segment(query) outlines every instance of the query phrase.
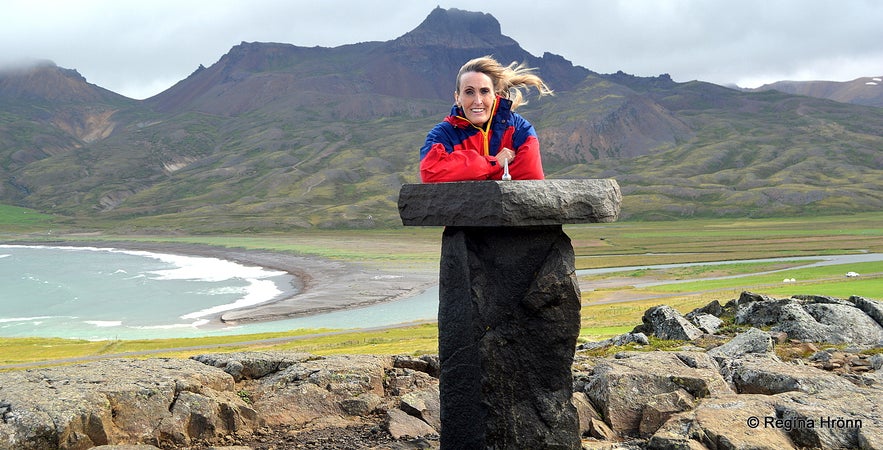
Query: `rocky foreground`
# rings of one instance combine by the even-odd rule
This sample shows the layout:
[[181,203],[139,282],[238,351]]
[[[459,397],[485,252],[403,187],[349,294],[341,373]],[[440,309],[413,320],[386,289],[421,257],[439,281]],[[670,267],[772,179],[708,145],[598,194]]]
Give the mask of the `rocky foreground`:
[[[635,331],[604,342],[582,344],[573,363],[574,403],[579,411],[584,449],[757,449],[840,448],[883,449],[883,302],[856,297],[845,300],[822,297],[776,299],[745,293],[723,306],[716,302],[683,316],[665,305],[649,309]],[[77,365],[0,373],[0,449],[236,449],[390,449],[437,448],[439,427],[438,359],[434,356],[327,356],[280,352],[249,352],[201,355],[190,359],[107,360]],[[651,338],[685,341],[674,351],[644,351]],[[624,350],[605,357],[611,347]]]

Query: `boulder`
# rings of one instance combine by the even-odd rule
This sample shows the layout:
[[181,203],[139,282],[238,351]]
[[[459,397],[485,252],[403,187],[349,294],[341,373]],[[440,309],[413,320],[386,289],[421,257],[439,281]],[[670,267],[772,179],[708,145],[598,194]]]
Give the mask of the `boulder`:
[[639,435],[650,437],[673,415],[693,408],[695,404],[695,398],[683,388],[678,390],[661,394],[654,395],[643,408],[641,421],[639,427]]
[[762,426],[765,418],[776,418],[776,404],[773,398],[763,395],[723,395],[705,400],[691,410],[673,415],[650,439],[647,446],[648,449],[682,449],[686,448],[731,449],[796,450],[798,449],[782,428]]
[[437,386],[433,386],[422,390],[411,392],[402,396],[400,409],[413,416],[422,420],[432,427],[436,430],[441,430],[439,390]]
[[405,355],[394,356],[393,366],[396,368],[404,368],[423,372],[433,377],[438,378],[440,371],[440,366],[439,357],[436,355],[422,355],[418,357],[414,357]]
[[392,368],[392,358],[368,355],[340,355],[334,356],[305,358],[276,372],[255,380],[242,382],[244,390],[258,392],[252,399],[254,407],[262,411],[262,420],[269,425],[302,425],[322,417],[350,415],[359,408],[358,399],[370,402],[371,397],[364,394],[373,394],[383,398],[385,394],[384,380],[387,370]]
[[722,325],[724,321],[714,315],[706,313],[701,313],[688,318],[701,332],[708,334],[716,334]]
[[701,337],[703,333],[678,312],[669,306],[665,305],[660,305],[649,309],[645,312],[642,318],[643,324],[634,329],[633,333],[641,332],[647,334],[651,334],[661,339],[672,340],[692,340]]
[[878,402],[866,393],[832,390],[813,394],[802,392],[787,392],[774,395],[745,394],[716,397],[704,400],[692,410],[674,415],[653,435],[647,448],[689,448],[697,443],[710,449],[715,448],[736,449],[740,448],[775,449],[821,448],[826,449],[854,448],[877,449],[883,440],[883,429]]
[[242,429],[250,429],[258,420],[257,412],[234,392],[233,378],[221,370],[192,360],[168,359],[128,360],[116,359],[76,365],[0,373],[4,413],[0,428],[0,447],[25,449],[85,448],[121,443],[140,443],[161,446],[186,446],[198,440],[211,440]]
[[340,408],[347,414],[353,416],[366,416],[372,412],[381,405],[383,398],[380,396],[372,392],[367,392],[353,397],[344,399],[339,402]]
[[437,435],[438,431],[433,428],[425,422],[399,409],[390,409],[387,413],[386,424],[386,428],[394,439],[410,438]]
[[785,431],[796,445],[801,448],[883,448],[871,446],[862,446],[861,441],[883,443],[883,421],[880,417],[880,407],[878,398],[869,397],[866,392],[835,390],[831,389],[811,394],[804,392],[791,392],[775,395],[777,417],[791,424]]
[[588,398],[584,392],[575,391],[573,394],[572,401],[578,414],[579,420],[579,431],[581,436],[587,435],[591,427],[592,420],[602,421],[600,415],[595,410]]
[[636,333],[633,332],[629,333],[625,333],[602,341],[581,343],[577,348],[577,350],[590,350],[612,346],[621,346],[633,343],[641,345],[649,345],[649,340],[645,334],[640,332]]
[[797,391],[811,394],[831,390],[835,391],[850,392],[855,391],[857,387],[842,377],[811,366],[785,363],[772,356],[764,355],[746,354],[741,357],[728,360],[721,365],[721,372],[726,380],[730,383],[735,391],[741,394],[763,394],[770,395],[779,393]]
[[862,311],[875,321],[879,325],[883,326],[883,302],[862,297],[856,296],[850,296],[849,302],[855,305],[855,307]]
[[207,365],[220,368],[232,376],[236,382],[246,379],[258,379],[286,368],[294,364],[317,358],[315,355],[304,353],[276,352],[236,352],[230,353],[201,354],[191,358]]
[[767,333],[756,328],[751,328],[745,332],[740,333],[724,344],[708,351],[709,355],[721,361],[730,358],[735,358],[750,353],[766,354],[773,351],[773,342],[771,336]]
[[786,332],[789,338],[811,342],[825,342],[838,344],[847,343],[862,345],[877,345],[883,342],[883,327],[871,316],[878,313],[875,302],[864,300],[845,301],[823,296],[799,296],[789,299],[774,299],[764,298],[747,301],[740,297],[739,307],[735,317],[736,324],[747,324],[757,327],[770,327],[771,331]]
[[700,398],[733,393],[718,371],[716,363],[704,353],[698,352],[623,352],[613,359],[602,359],[598,361],[584,388],[589,399],[598,409],[607,424],[619,433],[635,436],[641,434],[641,425],[645,406],[658,395],[684,391],[694,398]]

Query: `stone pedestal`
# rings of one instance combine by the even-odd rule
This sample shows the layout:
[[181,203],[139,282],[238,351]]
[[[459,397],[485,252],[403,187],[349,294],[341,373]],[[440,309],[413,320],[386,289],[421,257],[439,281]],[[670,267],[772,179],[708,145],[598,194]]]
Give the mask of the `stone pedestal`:
[[573,248],[561,225],[567,223],[614,221],[618,216],[622,196],[614,180],[550,180],[546,181],[497,181],[404,185],[400,193],[399,208],[404,225],[444,225],[440,272],[439,337],[442,449],[579,449],[578,416],[571,402],[572,390],[571,366],[580,326],[580,295],[575,273]]

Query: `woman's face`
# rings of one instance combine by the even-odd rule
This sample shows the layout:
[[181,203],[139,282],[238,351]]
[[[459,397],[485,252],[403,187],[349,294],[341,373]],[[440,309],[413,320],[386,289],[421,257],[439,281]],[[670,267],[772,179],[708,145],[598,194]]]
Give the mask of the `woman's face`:
[[482,126],[490,119],[495,97],[493,83],[489,76],[480,72],[466,72],[461,76],[459,91],[455,93],[455,103],[460,106],[468,120],[473,124],[477,126]]

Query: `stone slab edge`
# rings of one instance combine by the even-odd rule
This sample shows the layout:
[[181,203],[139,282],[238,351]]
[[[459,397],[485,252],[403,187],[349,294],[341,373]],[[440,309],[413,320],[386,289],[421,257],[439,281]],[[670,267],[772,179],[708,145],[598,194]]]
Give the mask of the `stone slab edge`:
[[404,184],[400,190],[398,204],[401,219],[404,226],[454,226],[475,227],[536,226],[583,223],[599,223],[614,222],[619,218],[622,196],[618,183],[613,179],[549,179],[545,180],[502,181],[473,181],[444,183]]

